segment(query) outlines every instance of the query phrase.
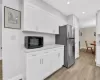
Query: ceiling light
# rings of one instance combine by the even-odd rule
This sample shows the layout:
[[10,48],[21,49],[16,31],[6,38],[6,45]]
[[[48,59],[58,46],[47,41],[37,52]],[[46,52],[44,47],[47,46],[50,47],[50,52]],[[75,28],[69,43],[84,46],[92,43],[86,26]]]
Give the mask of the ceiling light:
[[68,4],[70,4],[69,0],[67,3]]
[[82,12],[82,14],[85,14],[85,12]]

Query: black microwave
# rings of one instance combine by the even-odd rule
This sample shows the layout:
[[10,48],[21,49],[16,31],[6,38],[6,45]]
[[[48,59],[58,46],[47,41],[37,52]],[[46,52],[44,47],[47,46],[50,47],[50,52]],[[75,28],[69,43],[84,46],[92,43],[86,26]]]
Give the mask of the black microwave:
[[24,45],[25,43],[25,48],[30,49],[38,48],[43,47],[43,37],[30,36],[25,36],[25,41]]

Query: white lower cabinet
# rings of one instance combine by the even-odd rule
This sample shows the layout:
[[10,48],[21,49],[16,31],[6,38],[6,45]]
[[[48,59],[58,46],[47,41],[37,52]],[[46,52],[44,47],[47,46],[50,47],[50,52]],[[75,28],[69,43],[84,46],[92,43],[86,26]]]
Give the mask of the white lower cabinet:
[[51,59],[53,56],[54,55],[50,54],[50,52],[46,52],[43,54],[44,58],[43,61],[44,59],[43,63],[44,62],[43,66],[44,64],[44,70],[45,72],[43,78],[41,80],[46,78],[47,76],[48,78],[48,74],[49,76],[52,72],[51,73],[52,68],[51,70],[51,63],[52,65]]
[[27,74],[26,73],[27,76],[27,80],[41,80],[42,76],[43,78],[44,70],[44,65],[42,63],[42,57],[43,59],[42,55],[37,55],[35,56],[31,55],[27,57],[27,68],[26,66],[27,70],[27,73],[26,71]]
[[27,65],[26,70],[26,76],[27,80],[43,80],[56,71],[63,66],[64,60],[64,55],[63,57],[64,53],[64,48],[59,49],[61,48],[56,48],[54,49],[49,49],[41,51],[34,52],[28,53],[27,54],[26,58],[27,56],[27,60],[26,67]]
[[60,68],[61,66],[61,62],[60,64],[61,60],[61,52],[60,54],[59,50],[55,49],[57,50],[54,50],[52,60],[51,58],[52,63],[52,67],[50,68],[52,68],[52,72],[54,72]]

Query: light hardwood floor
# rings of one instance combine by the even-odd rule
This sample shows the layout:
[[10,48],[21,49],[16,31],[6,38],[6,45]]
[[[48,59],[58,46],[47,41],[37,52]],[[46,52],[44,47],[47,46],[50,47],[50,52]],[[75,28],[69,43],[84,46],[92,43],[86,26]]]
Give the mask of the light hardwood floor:
[[2,80],[2,61],[0,59],[0,80]]
[[62,68],[54,74],[49,77],[46,79],[44,80],[100,80],[100,67],[96,67],[95,64],[95,56],[93,54],[89,53],[88,53],[81,51],[80,54],[80,58],[76,60],[76,61],[75,65],[68,69],[64,68],[65,67]]

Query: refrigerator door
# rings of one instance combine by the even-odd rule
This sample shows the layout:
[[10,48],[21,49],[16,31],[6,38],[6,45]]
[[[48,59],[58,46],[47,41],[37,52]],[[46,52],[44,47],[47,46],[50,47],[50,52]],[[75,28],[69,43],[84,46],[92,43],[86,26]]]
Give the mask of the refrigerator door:
[[72,27],[69,25],[66,26],[67,32],[67,38],[71,38],[72,36]]
[[72,38],[75,38],[75,29],[76,28],[72,27]]
[[74,38],[75,34],[75,30],[74,27],[70,26],[72,25],[68,25],[66,26],[67,32],[67,38],[71,38],[69,39]]
[[64,60],[65,58],[64,62],[65,60],[64,64],[66,68],[67,66],[67,68],[71,66],[75,63],[75,52],[74,39],[67,39],[67,46],[65,46],[65,55],[64,58],[65,56]]

